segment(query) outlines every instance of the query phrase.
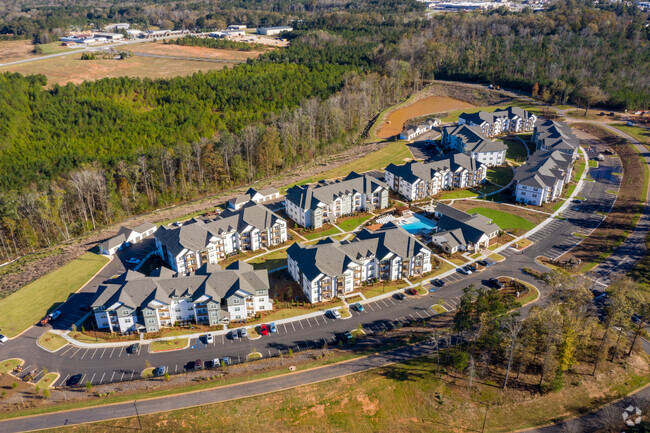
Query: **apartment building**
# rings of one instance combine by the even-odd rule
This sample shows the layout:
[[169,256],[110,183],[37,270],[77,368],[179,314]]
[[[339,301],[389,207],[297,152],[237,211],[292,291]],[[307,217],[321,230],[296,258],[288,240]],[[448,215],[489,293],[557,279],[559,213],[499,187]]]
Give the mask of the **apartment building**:
[[309,228],[321,228],[325,223],[335,222],[338,218],[360,212],[388,208],[388,188],[385,183],[367,174],[362,175],[352,172],[342,180],[331,182],[323,181],[316,184],[295,186],[289,189],[286,194],[286,211],[288,216],[299,225]]
[[394,191],[409,201],[419,200],[433,196],[444,190],[454,188],[467,188],[479,185],[485,180],[488,167],[466,154],[458,153],[447,158],[436,161],[425,163],[413,161],[402,165],[390,164],[385,171],[385,182]]
[[390,222],[374,232],[364,228],[353,241],[337,241],[330,238],[322,240],[314,245],[293,244],[287,251],[288,270],[293,279],[297,281],[311,303],[326,301],[358,290],[363,283],[378,280],[390,281],[405,278],[417,277],[431,270],[431,251],[413,236],[400,227]]
[[164,327],[170,327],[179,322],[212,325],[247,319],[255,316],[258,312],[272,310],[272,303],[269,299],[269,286],[268,273],[264,270],[254,270],[252,265],[242,262],[235,262],[223,270],[213,265],[206,265],[189,275],[182,275],[165,268],[160,268],[149,276],[130,270],[110,283],[100,285],[95,299],[91,306],[98,329],[106,329],[112,332],[155,332]]
[[479,126],[463,124],[456,126],[451,126],[442,128],[442,143],[459,152],[468,154],[472,158],[489,167],[505,165],[507,146],[501,141],[495,141],[486,137],[483,133]]
[[434,210],[434,214],[437,219],[436,229],[436,233],[432,234],[432,242],[448,254],[452,254],[458,251],[468,251],[472,252],[487,248],[490,240],[498,235],[500,228],[488,218],[479,214],[470,214],[438,202]]
[[236,197],[228,201],[228,207],[235,210],[238,210],[251,201],[259,204],[274,200],[279,199],[280,195],[279,191],[275,188],[270,187],[258,190],[251,188],[248,189],[245,194]]
[[132,244],[140,242],[145,238],[153,234],[157,230],[158,226],[149,222],[145,222],[134,228],[121,227],[117,235],[106,240],[98,244],[101,254],[112,256],[119,250],[126,248]]
[[532,140],[538,150],[549,151],[558,151],[572,156],[573,159],[577,159],[580,141],[575,135],[569,125],[563,122],[543,119],[538,119],[535,124]]
[[399,138],[402,140],[411,140],[422,134],[431,130],[435,127],[440,125],[440,119],[428,119],[428,120],[416,126],[411,126],[406,128],[400,133]]
[[481,111],[474,113],[464,113],[459,116],[458,125],[466,124],[472,126],[478,126],[486,137],[493,137],[507,132],[517,133],[521,132],[532,131],[535,125],[537,119],[536,115],[520,108],[511,106],[502,110],[498,110],[493,112]]
[[557,150],[537,150],[528,159],[525,164],[517,168],[514,178],[516,184],[515,193],[516,201],[540,206],[544,203],[555,201],[561,197],[564,186],[570,182],[574,159],[571,155]]
[[158,254],[171,269],[180,273],[192,272],[207,263],[214,264],[223,260],[228,256],[243,251],[253,251],[283,244],[287,239],[287,225],[286,221],[262,205],[251,202],[236,210],[226,210],[214,220],[194,219],[180,227],[162,227],[155,233],[155,238]]

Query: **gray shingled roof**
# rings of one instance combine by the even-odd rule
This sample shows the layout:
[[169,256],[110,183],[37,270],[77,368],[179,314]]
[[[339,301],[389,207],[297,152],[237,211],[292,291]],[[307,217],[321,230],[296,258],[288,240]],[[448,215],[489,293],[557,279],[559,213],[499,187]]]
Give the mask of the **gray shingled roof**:
[[544,119],[538,119],[535,124],[535,135],[537,140],[541,141],[548,150],[573,150],[578,148],[580,144],[580,140],[575,135],[569,125],[563,122]]
[[489,236],[499,231],[499,227],[488,218],[478,214],[468,214],[462,211],[440,204],[436,206],[435,211],[442,214],[437,223],[437,229],[441,232],[453,231],[459,229],[462,231],[462,237],[467,241],[473,243],[477,243],[483,235]]
[[413,161],[402,165],[396,165],[392,163],[386,167],[386,171],[394,175],[402,178],[411,184],[420,179],[427,182],[433,179],[438,172],[443,172],[450,171],[455,173],[460,169],[466,169],[471,172],[478,170],[483,164],[463,153],[456,153],[449,157],[426,163]]
[[505,117],[512,119],[516,116],[522,118],[525,122],[533,115],[527,111],[515,106],[510,106],[501,110],[497,110],[493,112],[481,111],[474,113],[462,113],[459,117],[459,119],[464,119],[465,121],[480,125],[485,122],[491,124],[493,124],[496,118]]
[[152,301],[158,301],[169,305],[172,299],[179,297],[187,297],[194,301],[204,296],[210,296],[214,302],[220,303],[222,299],[227,299],[236,294],[239,290],[252,294],[257,290],[268,290],[270,286],[266,270],[254,270],[250,264],[236,262],[223,270],[205,266],[189,276],[171,276],[166,272],[162,272],[160,276],[147,277],[140,274],[125,274],[114,283],[101,285],[92,306],[109,308],[119,302],[132,309],[152,307]]
[[556,151],[549,150],[547,151],[538,150],[530,156],[524,165],[517,167],[514,178],[515,182],[528,186],[541,188],[552,187],[560,179],[564,178],[571,167],[572,161],[572,156]]
[[324,182],[313,185],[305,185],[295,186],[287,190],[286,199],[302,209],[316,209],[320,204],[329,205],[338,197],[345,194],[363,193],[370,194],[379,188],[388,189],[388,185],[368,174],[359,174],[352,172],[342,180],[331,182]]
[[463,125],[443,127],[443,129],[448,136],[460,137],[462,143],[465,151],[478,153],[481,152],[488,152],[505,151],[508,147],[501,141],[495,141],[486,137],[478,126],[463,124]]

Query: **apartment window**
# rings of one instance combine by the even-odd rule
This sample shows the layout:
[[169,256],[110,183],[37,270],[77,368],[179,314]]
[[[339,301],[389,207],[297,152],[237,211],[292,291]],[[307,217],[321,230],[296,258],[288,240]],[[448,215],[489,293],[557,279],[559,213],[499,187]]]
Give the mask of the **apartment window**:
[[125,310],[123,310],[122,315],[124,316],[126,316],[130,315],[130,312]]
[[153,311],[149,310],[147,310],[146,313],[147,316],[151,316],[153,315]]
[[242,307],[236,307],[235,306],[234,311],[240,311],[240,308]]
[[145,321],[149,324],[151,324],[155,323],[155,320],[152,318],[150,318]]
[[127,318],[128,319],[124,319],[124,323],[126,324],[130,324],[131,323],[131,319]]

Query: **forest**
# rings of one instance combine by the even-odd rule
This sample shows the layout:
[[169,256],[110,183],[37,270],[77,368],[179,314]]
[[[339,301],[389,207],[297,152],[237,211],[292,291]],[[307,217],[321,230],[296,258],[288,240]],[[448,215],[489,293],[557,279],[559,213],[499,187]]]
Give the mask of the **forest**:
[[[201,196],[286,171],[321,154],[330,154],[353,145],[376,114],[437,78],[493,83],[535,93],[539,98],[557,103],[585,101],[585,89],[597,89],[602,106],[646,110],[650,105],[650,54],[645,17],[637,8],[620,5],[600,9],[574,2],[559,3],[544,13],[495,11],[491,13],[441,14],[424,21],[416,4],[378,0],[372,11],[368,3],[316,3],[290,35],[289,48],[269,51],[237,67],[163,80],[115,78],[62,86],[48,86],[45,75],[0,74],[0,257],[8,259],[146,211]],[[185,3],[161,3],[156,8],[179,8]],[[239,7],[257,8],[257,2],[232,2]],[[72,2],[64,7],[86,7]],[[111,19],[128,19],[124,14]]]
[[172,44],[188,46],[197,46],[209,48],[245,51],[259,50],[261,51],[266,49],[266,45],[257,43],[251,43],[235,41],[223,38],[219,39],[208,37],[203,38],[192,36],[186,36],[176,39],[168,39],[163,41],[164,44]]

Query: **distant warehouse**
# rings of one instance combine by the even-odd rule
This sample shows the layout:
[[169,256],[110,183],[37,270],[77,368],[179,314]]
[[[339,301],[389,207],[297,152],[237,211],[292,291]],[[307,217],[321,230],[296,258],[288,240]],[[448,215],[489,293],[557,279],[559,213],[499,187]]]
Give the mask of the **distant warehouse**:
[[261,35],[275,35],[279,34],[283,32],[289,32],[293,30],[293,28],[289,26],[281,26],[277,27],[267,27],[257,28],[257,33]]

